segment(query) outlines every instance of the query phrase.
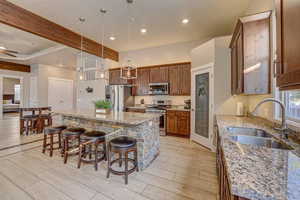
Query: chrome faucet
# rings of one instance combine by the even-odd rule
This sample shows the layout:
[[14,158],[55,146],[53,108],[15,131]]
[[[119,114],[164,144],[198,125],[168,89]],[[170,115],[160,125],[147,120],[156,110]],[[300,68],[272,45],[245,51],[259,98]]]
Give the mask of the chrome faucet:
[[288,129],[287,127],[286,120],[285,105],[280,101],[273,98],[268,98],[266,99],[265,99],[259,103],[258,103],[254,109],[250,114],[254,116],[257,115],[257,111],[259,107],[263,104],[267,102],[271,102],[278,103],[280,105],[281,109],[281,117],[282,121],[281,123],[281,127],[276,129],[276,128],[274,129],[281,131],[284,137],[287,138],[287,133],[288,135],[287,131]]

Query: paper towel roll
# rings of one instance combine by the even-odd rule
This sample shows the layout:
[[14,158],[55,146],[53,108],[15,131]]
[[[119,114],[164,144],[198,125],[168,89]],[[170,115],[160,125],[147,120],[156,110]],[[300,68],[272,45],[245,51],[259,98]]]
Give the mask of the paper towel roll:
[[237,110],[236,115],[239,116],[244,116],[244,106],[242,102],[237,102]]

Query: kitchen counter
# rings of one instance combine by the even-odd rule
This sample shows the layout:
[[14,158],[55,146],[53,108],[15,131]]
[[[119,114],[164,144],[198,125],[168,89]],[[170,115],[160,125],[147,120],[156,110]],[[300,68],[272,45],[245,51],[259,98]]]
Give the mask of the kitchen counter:
[[[172,105],[172,106],[166,109],[166,110],[181,111],[190,111],[190,109],[185,109],[184,106],[180,105]],[[144,109],[148,108],[146,107],[151,105],[146,105],[144,105],[138,104],[130,107],[128,107],[126,108],[133,109]]]
[[228,116],[217,116],[216,119],[220,137],[220,144],[223,150],[232,195],[243,197],[248,199],[263,200],[300,200],[300,145],[288,140],[284,140],[285,143],[293,147],[296,150],[288,150],[274,149],[250,145],[246,145],[234,142],[229,137],[230,133],[228,132],[227,128],[231,126],[238,127],[245,127],[262,129],[271,134],[279,140],[280,136],[278,132],[271,128],[273,124],[260,118],[255,118]]
[[191,110],[189,109],[184,108],[184,106],[172,106],[169,108],[167,108],[167,110],[174,111],[185,111],[189,112]]
[[160,117],[160,114],[150,113],[152,114],[146,113],[141,113],[121,112],[111,112],[110,114],[104,115],[98,114],[96,115],[94,110],[73,110],[69,111],[58,111],[54,112],[55,114],[64,115],[62,116],[81,118],[98,121],[101,122],[105,122],[110,123],[116,125],[129,125],[127,126],[133,125],[133,126],[141,124],[147,121],[149,121]]
[[110,133],[106,135],[106,142],[109,142],[111,139],[122,136],[127,136],[131,137],[136,138],[137,142],[138,156],[138,166],[141,171],[148,167],[159,154],[160,146],[160,142],[159,138],[160,134],[159,121],[160,114],[139,113],[123,112],[112,112],[106,115],[96,115],[94,111],[81,111],[73,110],[71,111],[59,111],[53,112],[61,117],[61,124],[74,127],[81,127],[90,130],[102,131],[107,130],[112,130],[110,131],[104,131]]

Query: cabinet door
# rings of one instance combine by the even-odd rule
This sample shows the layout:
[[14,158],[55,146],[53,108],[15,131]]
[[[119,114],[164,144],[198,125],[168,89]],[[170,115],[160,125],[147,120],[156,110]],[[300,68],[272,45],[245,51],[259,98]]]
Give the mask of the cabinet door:
[[281,89],[299,89],[300,87],[300,41],[299,37],[300,33],[300,0],[277,0],[276,4],[277,8],[277,15],[278,27],[277,40],[279,44],[279,48],[277,54],[277,58],[280,63],[278,64],[281,70],[276,82]]
[[179,81],[179,70],[178,66],[170,66],[169,69],[169,85],[170,83],[169,87],[170,91],[169,90],[170,95],[178,95],[180,94]]
[[138,72],[138,82],[137,87],[138,85],[137,95],[141,96],[148,95],[149,91],[149,83],[150,69],[140,69]]
[[265,19],[244,23],[243,33],[244,43],[244,67],[243,71],[244,77],[244,94],[268,94],[270,91],[270,17]]
[[177,129],[177,119],[176,112],[172,111],[168,111],[167,114],[167,133],[172,133],[177,134],[178,130]]
[[244,79],[243,75],[244,63],[243,45],[243,40],[242,27],[239,32],[236,40],[236,45],[237,63],[237,86],[236,93],[239,94],[243,93],[243,87]]
[[237,89],[238,85],[237,78],[237,54],[236,43],[234,43],[231,49],[231,91],[232,95],[238,94],[237,93]]
[[110,85],[114,85],[119,84],[120,74],[120,70],[110,70],[109,73],[109,83]]
[[191,65],[189,64],[185,64],[187,65],[181,65],[179,68],[179,82],[183,84],[179,84],[180,91],[180,95],[184,95],[188,96],[191,95]]
[[190,112],[181,111],[177,111],[177,128],[178,132],[177,132],[178,134],[187,136],[190,135]]
[[150,83],[165,83],[169,81],[168,78],[168,67],[151,67],[150,70]]
[[161,82],[160,73],[160,67],[152,67],[150,70],[150,83],[159,83]]

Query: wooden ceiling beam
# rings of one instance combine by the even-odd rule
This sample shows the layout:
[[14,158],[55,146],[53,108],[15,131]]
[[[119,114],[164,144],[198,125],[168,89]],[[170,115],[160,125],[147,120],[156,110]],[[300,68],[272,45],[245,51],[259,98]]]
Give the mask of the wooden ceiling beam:
[[28,72],[29,74],[30,70],[30,66],[28,65],[19,64],[10,62],[2,61],[0,61],[0,69],[14,71],[24,72]]
[[[74,32],[62,26],[48,20],[42,17],[20,7],[5,0],[0,0],[0,22],[5,24],[39,36],[58,43],[80,50],[81,48],[81,35]],[[83,37],[83,51],[101,57],[102,55],[102,45],[90,39]],[[119,53],[116,51],[105,46],[104,47],[104,57],[115,61],[119,61]]]

